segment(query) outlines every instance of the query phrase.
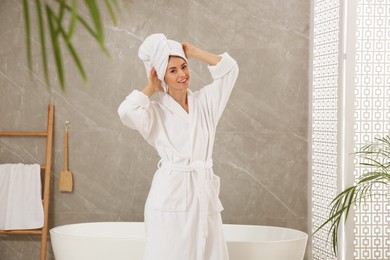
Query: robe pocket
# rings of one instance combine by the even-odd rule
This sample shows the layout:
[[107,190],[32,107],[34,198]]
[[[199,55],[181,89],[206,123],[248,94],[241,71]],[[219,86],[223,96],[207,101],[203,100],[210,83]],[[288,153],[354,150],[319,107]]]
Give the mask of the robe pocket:
[[173,212],[186,211],[187,207],[187,187],[186,183],[187,175],[182,173],[178,174],[171,173],[162,175],[157,185],[155,194],[154,199],[154,209],[161,211]]
[[212,179],[207,180],[207,185],[208,205],[208,214],[210,215],[214,214],[219,213],[224,209],[221,202],[219,198],[220,186],[220,177],[214,175],[213,174]]

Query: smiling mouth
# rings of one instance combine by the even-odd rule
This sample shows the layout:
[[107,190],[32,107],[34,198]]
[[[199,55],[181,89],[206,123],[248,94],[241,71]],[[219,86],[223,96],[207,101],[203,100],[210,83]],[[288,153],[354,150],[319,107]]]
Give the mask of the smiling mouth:
[[180,81],[177,82],[179,83],[186,83],[188,80],[188,78],[186,78]]

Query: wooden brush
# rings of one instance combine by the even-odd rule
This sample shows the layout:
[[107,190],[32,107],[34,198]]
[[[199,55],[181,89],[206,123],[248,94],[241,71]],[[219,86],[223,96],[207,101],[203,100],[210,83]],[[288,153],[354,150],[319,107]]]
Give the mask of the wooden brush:
[[65,123],[64,142],[64,169],[60,174],[59,179],[59,183],[58,188],[60,192],[72,192],[73,190],[73,178],[72,174],[68,169],[68,127],[70,123],[70,121],[66,121]]

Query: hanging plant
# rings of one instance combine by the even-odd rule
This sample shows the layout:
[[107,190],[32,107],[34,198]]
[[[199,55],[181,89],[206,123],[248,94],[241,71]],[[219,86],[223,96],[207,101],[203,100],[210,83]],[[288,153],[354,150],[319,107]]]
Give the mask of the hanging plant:
[[[105,45],[104,29],[98,2],[103,3],[109,14],[114,25],[117,26],[117,15],[121,10],[116,0],[106,0],[102,1],[90,0],[78,1],[80,0],[56,0],[50,1],[34,0],[32,5],[29,0],[23,0],[23,11],[25,24],[27,57],[28,67],[31,73],[33,72],[31,49],[31,18],[30,14],[34,5],[36,14],[38,19],[39,37],[39,41],[41,48],[41,55],[43,68],[43,72],[46,85],[51,88],[49,75],[47,53],[47,40],[51,43],[56,69],[58,76],[61,89],[65,91],[66,82],[64,73],[62,53],[63,53],[61,41],[69,52],[85,84],[89,81],[86,72],[76,49],[72,42],[75,31],[79,27],[87,31],[98,44],[103,53],[110,55]],[[87,21],[78,13],[79,7],[83,2],[91,17],[91,21]]]
[[[334,198],[330,205],[331,209],[328,218],[313,234],[313,235],[323,227],[330,223],[330,227],[328,235],[331,235],[333,252],[337,257],[338,249],[338,231],[340,223],[342,219],[347,220],[351,207],[364,205],[367,201],[374,196],[381,196],[388,195],[390,191],[390,136],[386,136],[382,138],[375,138],[375,141],[363,147],[356,153],[362,160],[359,164],[361,166],[369,169],[369,171],[359,177],[356,182],[356,185],[350,187],[344,190]],[[384,194],[376,192],[373,188],[378,185],[383,185],[388,192]]]

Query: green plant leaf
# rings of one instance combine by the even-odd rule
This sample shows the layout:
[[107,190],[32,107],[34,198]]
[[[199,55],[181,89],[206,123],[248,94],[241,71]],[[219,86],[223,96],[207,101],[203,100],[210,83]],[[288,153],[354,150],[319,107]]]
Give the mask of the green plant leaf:
[[313,232],[313,236],[316,233],[325,226],[329,223],[340,217],[343,212],[344,209],[341,209],[335,212],[336,213],[330,214],[330,215],[326,221],[319,227]]
[[376,179],[381,176],[376,175],[372,175],[370,176],[365,177],[358,181],[360,182],[357,183],[362,184],[363,184]]
[[365,158],[368,160],[372,162],[372,164],[368,163],[362,163],[362,165],[367,165],[367,166],[371,165],[373,167],[379,167],[383,169],[386,169],[386,167],[381,163],[375,159],[369,158]]
[[86,73],[80,59],[79,58],[76,52],[76,51],[70,41],[70,39],[66,34],[62,27],[60,26],[59,28],[60,32],[63,36],[65,40],[66,45],[80,73],[84,81],[84,84],[89,84],[86,82],[88,82]]
[[346,189],[337,195],[331,202],[332,205],[335,201],[336,201],[340,199],[345,196],[345,194],[349,193],[350,190],[355,188],[355,186],[351,186],[353,187],[350,187]]
[[97,38],[99,44],[103,52],[107,54],[108,56],[108,52],[104,44],[104,37],[103,28],[101,20],[100,12],[95,0],[85,0],[86,5],[89,10],[90,14],[91,14],[92,20],[95,26]]
[[49,27],[49,28],[51,39],[54,55],[56,66],[60,84],[62,91],[65,91],[65,83],[64,72],[62,63],[61,52],[58,36],[58,30],[54,27],[54,23],[56,23],[56,20],[55,15],[51,8],[47,5],[46,6],[46,10]]
[[[77,15],[77,19],[84,27],[87,30],[89,34],[93,36],[98,43],[99,40],[97,34],[95,32],[88,24],[80,15]],[[72,12],[72,7],[71,7],[65,3],[64,6],[68,11]],[[58,1],[60,0],[55,0]]]
[[115,7],[117,12],[120,13],[121,11],[121,10],[117,1],[118,0],[112,0],[113,3]]
[[45,82],[50,91],[50,82],[49,78],[48,65],[46,49],[46,42],[45,35],[44,22],[42,13],[42,9],[41,0],[36,0],[36,9],[38,18],[39,32],[40,43],[41,47],[42,61],[44,74]]
[[105,0],[105,4],[109,12],[111,18],[115,27],[119,26],[118,25],[118,23],[116,17],[114,13],[111,5],[109,1],[110,0]]
[[23,9],[25,20],[26,41],[27,59],[28,67],[31,73],[33,71],[31,53],[31,31],[30,24],[29,5],[28,0],[23,0]]
[[84,83],[87,83],[87,76],[84,69],[82,64],[78,56],[76,51],[73,46],[71,42],[71,38],[65,31],[62,26],[60,22],[57,18],[53,16],[53,19],[56,21],[58,30],[60,34],[62,36],[69,51],[84,81]]
[[69,25],[68,34],[68,38],[70,39],[72,38],[75,31],[76,26],[77,22],[77,0],[72,0],[71,13],[71,17]]
[[64,16],[65,8],[64,9],[65,1],[63,0],[59,0],[58,14],[57,17],[55,15],[53,11],[53,16],[57,18],[58,22],[59,20],[61,25],[62,21],[62,20]]
[[345,216],[345,223],[347,220],[348,216],[350,209],[350,208],[352,204],[353,199],[354,201],[355,190],[357,189],[353,188],[355,189],[351,189],[348,202],[347,201],[347,206]]

